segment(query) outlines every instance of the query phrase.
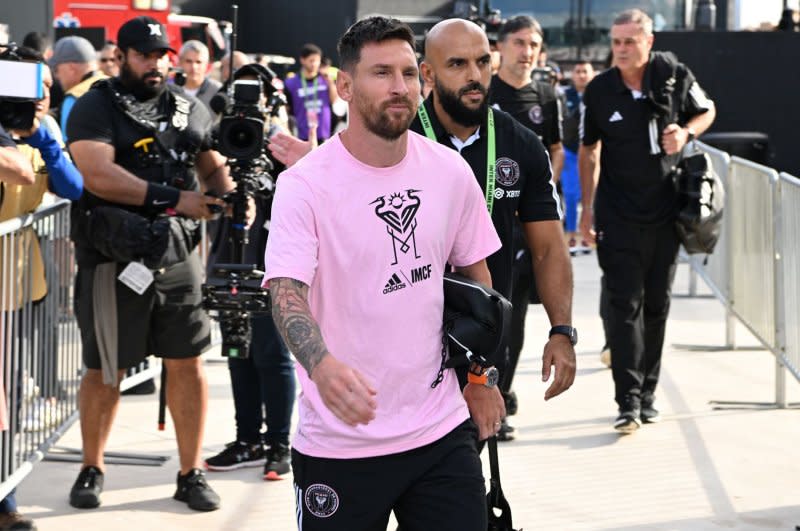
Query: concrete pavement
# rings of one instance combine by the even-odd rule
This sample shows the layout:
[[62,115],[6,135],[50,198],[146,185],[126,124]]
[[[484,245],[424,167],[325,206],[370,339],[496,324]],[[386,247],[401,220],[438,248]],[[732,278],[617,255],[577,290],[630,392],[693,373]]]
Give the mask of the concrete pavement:
[[[597,316],[599,271],[594,255],[574,258],[575,286],[574,322],[579,329],[578,374],[574,387],[548,404],[542,399],[546,385],[540,381],[540,350],[549,327],[541,307],[532,308],[528,315],[526,348],[515,385],[521,412],[510,420],[517,429],[517,440],[499,446],[503,487],[511,504],[515,526],[530,530],[792,530],[800,521],[800,412],[796,409],[777,410],[764,405],[774,399],[774,361],[741,326],[737,329],[738,349],[731,351],[718,348],[724,340],[724,314],[722,306],[701,289],[705,297],[686,299],[687,265],[680,266],[667,336],[657,403],[664,421],[645,426],[633,435],[620,436],[610,427],[616,412],[610,371],[600,364],[598,353],[603,341],[601,324]],[[146,529],[185,530],[295,530],[292,481],[263,482],[258,468],[209,474],[209,481],[224,500],[221,510],[211,513],[195,513],[172,499],[178,462],[171,422],[164,433],[156,431],[157,396],[124,397],[108,450],[170,456],[164,467],[109,465],[102,507],[82,512],[69,507],[66,497],[79,469],[77,464],[41,461],[16,492],[23,513],[34,518],[41,531],[83,529],[124,531]],[[209,419],[205,439],[205,455],[213,455],[234,437],[233,408],[226,365],[215,352],[205,356],[210,385]],[[58,443],[63,447],[80,447],[80,436],[77,422]],[[800,403],[800,385],[790,377],[788,383],[790,402]]]

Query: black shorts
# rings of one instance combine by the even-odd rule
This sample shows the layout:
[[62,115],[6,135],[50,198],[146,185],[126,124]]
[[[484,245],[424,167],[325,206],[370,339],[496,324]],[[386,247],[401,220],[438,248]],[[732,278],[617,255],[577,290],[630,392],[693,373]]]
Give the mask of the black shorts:
[[[154,281],[143,294],[139,295],[120,281],[115,281],[117,304],[118,366],[120,370],[136,366],[149,354],[171,359],[196,357],[210,346],[210,327],[208,315],[201,305],[202,300],[201,289],[203,271],[198,253],[194,252],[187,260],[156,273]],[[89,369],[100,369],[101,365],[95,332],[93,298],[94,267],[79,267],[75,285],[75,309],[82,339],[83,362]],[[127,264],[117,264],[117,275],[124,269]]]
[[402,531],[485,531],[487,527],[487,509],[485,485],[480,460],[476,449],[477,429],[471,420],[467,420],[438,441],[414,450],[378,457],[354,459],[337,459],[310,457],[293,450],[292,455],[298,527],[300,531],[334,530],[363,531],[385,531],[392,509]]

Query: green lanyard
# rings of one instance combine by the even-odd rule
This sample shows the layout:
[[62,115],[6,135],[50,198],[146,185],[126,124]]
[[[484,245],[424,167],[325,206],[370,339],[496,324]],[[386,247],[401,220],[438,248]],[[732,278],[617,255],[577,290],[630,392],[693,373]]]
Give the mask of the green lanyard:
[[[487,121],[487,165],[485,193],[487,208],[491,216],[493,211],[494,195],[495,190],[496,172],[495,162],[496,156],[495,130],[492,109],[489,107]],[[424,104],[420,104],[418,110],[418,114],[422,126],[426,136],[434,142],[438,142],[432,127],[431,122]]]
[[[305,77],[301,74],[300,74],[302,86],[304,90],[303,95],[304,106],[308,109],[308,100],[309,102],[307,85]],[[311,101],[316,101],[318,78],[319,80],[319,74],[314,80],[312,87],[312,92]]]

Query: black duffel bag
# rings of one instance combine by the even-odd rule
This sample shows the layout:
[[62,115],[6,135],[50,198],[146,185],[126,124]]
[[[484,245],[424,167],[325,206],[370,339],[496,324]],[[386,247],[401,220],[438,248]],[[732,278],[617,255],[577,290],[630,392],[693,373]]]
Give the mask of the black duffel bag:
[[116,262],[125,262],[140,261],[151,270],[165,268],[186,260],[200,241],[200,222],[179,216],[163,216],[152,220],[122,208],[110,206],[97,206],[87,212],[84,219],[85,235],[87,239],[98,252]]
[[673,181],[678,194],[679,210],[675,225],[680,241],[688,254],[712,254],[722,230],[725,193],[723,182],[713,169],[709,156],[695,147],[691,154],[682,158],[673,172]]
[[485,366],[500,365],[504,358],[510,329],[511,303],[500,293],[460,274],[448,272],[444,276],[444,328],[447,339],[449,356],[445,366],[449,368],[467,365],[472,362]]

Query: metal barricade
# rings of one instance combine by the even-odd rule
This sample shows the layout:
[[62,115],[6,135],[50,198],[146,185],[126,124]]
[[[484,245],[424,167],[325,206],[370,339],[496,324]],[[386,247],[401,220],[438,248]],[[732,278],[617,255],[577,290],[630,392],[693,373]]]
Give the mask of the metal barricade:
[[0,500],[28,474],[33,466],[77,418],[77,395],[82,369],[79,331],[72,311],[74,267],[73,253],[69,235],[69,201],[59,201],[32,214],[0,223],[0,357],[3,391],[7,413],[6,429],[0,437]]
[[783,332],[783,338],[784,348],[782,354],[782,359],[785,366],[800,381],[800,278],[798,274],[800,270],[800,244],[797,239],[800,231],[800,179],[783,172],[780,176],[780,184],[779,191],[781,207],[781,227],[780,254],[782,281],[782,292],[778,294],[782,308],[784,325]]
[[747,328],[769,349],[774,351],[776,344],[776,308],[775,269],[776,243],[775,239],[776,193],[778,174],[773,169],[733,156],[730,166],[728,194],[730,208],[729,212],[731,257],[730,268],[731,289],[730,296],[733,311]]

